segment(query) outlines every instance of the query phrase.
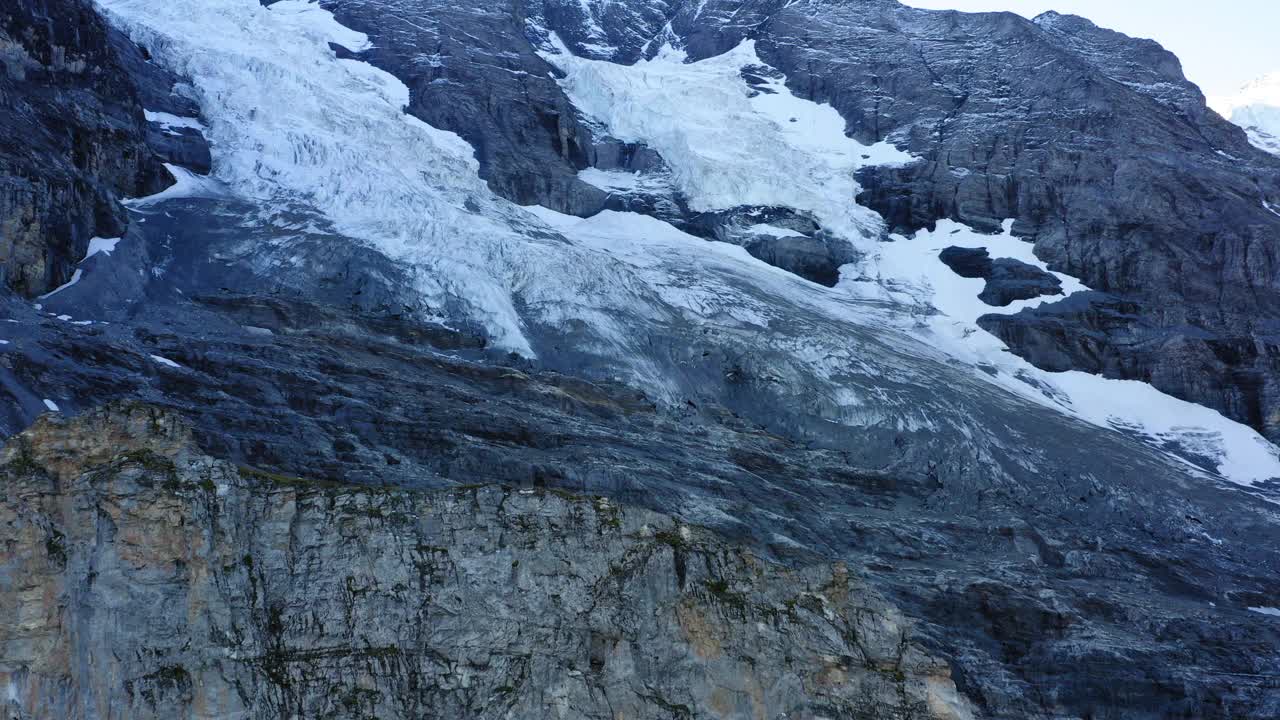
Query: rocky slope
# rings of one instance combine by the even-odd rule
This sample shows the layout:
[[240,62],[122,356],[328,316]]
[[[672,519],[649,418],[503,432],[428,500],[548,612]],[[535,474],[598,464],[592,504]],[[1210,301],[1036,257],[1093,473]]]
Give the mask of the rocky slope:
[[76,264],[84,257],[92,237],[121,237],[129,221],[118,199],[156,193],[173,182],[147,143],[147,125],[135,77],[126,67],[118,49],[129,42],[111,31],[87,0],[13,0],[0,9],[0,189],[0,279],[5,287],[27,296],[42,294],[70,280]]
[[785,570],[672,518],[591,498],[531,489],[484,487],[429,493],[346,487],[244,469],[200,454],[181,420],[143,405],[121,405],[66,420],[49,415],[6,447],[0,466],[0,525],[6,541],[0,560],[0,679],[5,718],[419,717],[424,718],[756,717],[971,718],[971,708],[956,692],[946,663],[930,656],[913,641],[911,623],[840,564]]

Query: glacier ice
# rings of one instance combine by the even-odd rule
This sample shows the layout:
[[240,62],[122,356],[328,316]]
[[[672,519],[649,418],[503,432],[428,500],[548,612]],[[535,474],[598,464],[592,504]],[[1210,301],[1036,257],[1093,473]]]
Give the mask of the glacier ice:
[[[997,435],[1000,423],[1018,423],[1021,411],[986,417],[981,409],[1018,402],[1118,430],[1161,451],[1168,444],[1195,443],[1197,456],[1214,458],[1217,472],[1241,482],[1280,475],[1276,451],[1252,431],[1196,406],[1179,404],[1147,387],[1043,373],[1014,358],[974,324],[978,291],[956,281],[931,251],[940,239],[924,234],[883,243],[884,223],[875,213],[856,204],[856,169],[868,164],[912,162],[888,142],[867,147],[844,135],[844,123],[834,109],[793,96],[782,77],[763,64],[749,41],[721,56],[691,63],[671,47],[631,67],[577,57],[550,47],[546,56],[564,71],[563,85],[580,109],[621,139],[642,142],[660,153],[671,169],[667,181],[697,210],[763,205],[793,208],[855,244],[865,256],[830,290],[755,260],[740,247],[693,238],[659,219],[611,211],[584,220],[540,208],[520,208],[493,195],[480,177],[472,148],[455,135],[429,126],[405,112],[410,92],[403,82],[365,63],[336,57],[330,41],[356,51],[368,46],[367,37],[342,26],[313,1],[283,0],[265,8],[256,0],[95,0],[112,19],[170,69],[190,78],[214,152],[212,179],[182,175],[168,194],[135,201],[135,208],[191,195],[231,192],[267,205],[303,203],[322,213],[342,236],[376,249],[411,270],[419,292],[446,320],[465,319],[483,324],[498,347],[536,356],[544,328],[561,329],[577,346],[662,399],[677,400],[683,390],[674,364],[649,350],[654,337],[714,337],[745,357],[761,352],[773,392],[815,417],[838,425],[957,435],[985,454],[1030,452]],[[1006,234],[969,239],[1039,265],[1026,245]],[[583,178],[622,193],[644,182],[640,178],[589,171]]]
[[1247,84],[1234,96],[1214,98],[1210,103],[1221,115],[1244,129],[1251,143],[1258,148],[1280,156],[1280,71],[1263,76]]
[[[1010,219],[1000,235],[983,235],[952,221],[939,221],[934,231],[879,242],[884,226],[878,215],[852,201],[859,190],[853,173],[866,164],[907,164],[914,159],[885,142],[867,147],[846,136],[844,121],[832,107],[797,98],[759,58],[749,39],[725,54],[691,63],[680,50],[665,46],[654,58],[629,66],[574,56],[554,35],[544,57],[566,73],[560,82],[577,106],[621,139],[654,147],[671,167],[677,187],[698,210],[722,210],[741,205],[772,205],[807,212],[827,230],[844,236],[865,253],[860,261],[843,269],[839,289],[861,299],[890,301],[907,311],[899,314],[901,329],[961,360],[1006,389],[1099,426],[1132,434],[1185,458],[1211,458],[1222,476],[1245,484],[1280,476],[1280,453],[1256,431],[1209,409],[1168,396],[1143,383],[1112,380],[1079,372],[1047,373],[1012,355],[1002,343],[976,325],[978,317],[993,312],[1014,313],[1052,300],[1042,297],[995,309],[978,299],[986,281],[958,277],[937,256],[946,246],[986,247],[994,258],[1009,257],[1049,271],[1027,243],[1012,236]],[[1055,272],[1067,294],[1087,289],[1075,278]],[[747,73],[765,80],[754,87],[747,82]]]

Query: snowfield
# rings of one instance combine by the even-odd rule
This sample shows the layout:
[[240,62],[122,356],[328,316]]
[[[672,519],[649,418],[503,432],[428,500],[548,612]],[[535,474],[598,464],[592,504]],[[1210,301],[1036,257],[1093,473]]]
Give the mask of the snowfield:
[[1251,143],[1257,147],[1273,154],[1280,155],[1280,71],[1263,76],[1244,86],[1236,96],[1211,99],[1211,106],[1225,118],[1245,129]]
[[[854,202],[859,189],[853,173],[862,166],[913,161],[888,142],[867,147],[844,135],[845,124],[833,108],[793,96],[780,75],[763,64],[749,41],[718,57],[690,63],[678,49],[664,48],[654,59],[627,66],[573,56],[556,41],[543,54],[564,73],[561,85],[580,110],[619,139],[647,144],[667,161],[669,178],[585,171],[584,180],[623,194],[654,182],[669,185],[699,211],[753,205],[793,208],[855,245],[863,259],[844,268],[836,288],[824,288],[756,260],[739,247],[695,238],[662,221],[633,213],[607,212],[585,219],[513,205],[488,191],[470,145],[405,113],[410,91],[401,81],[365,63],[337,58],[329,42],[360,51],[369,39],[340,25],[314,2],[284,0],[266,8],[256,0],[95,0],[159,61],[192,80],[214,151],[214,179],[183,178],[169,193],[136,202],[149,204],[219,188],[267,203],[304,203],[322,212],[343,235],[374,248],[413,271],[418,290],[444,322],[471,321],[484,326],[497,346],[531,357],[545,352],[550,331],[574,339],[576,351],[595,358],[662,400],[681,401],[689,385],[654,348],[655,337],[686,345],[707,336],[746,357],[759,357],[775,393],[810,415],[838,425],[955,435],[987,455],[1033,452],[1016,443],[1025,408],[1045,409],[1135,438],[1168,457],[1243,484],[1280,476],[1280,454],[1257,433],[1212,411],[1162,395],[1146,385],[1040,371],[1017,358],[975,324],[981,314],[998,311],[976,300],[983,282],[956,277],[936,256],[947,245],[989,248],[993,257],[1013,257],[1043,268],[1028,244],[1008,234],[987,236],[945,221],[933,232],[886,240],[882,218]],[[1061,276],[1065,293],[1085,289],[1073,278]],[[997,310],[1013,313],[1039,300]]]

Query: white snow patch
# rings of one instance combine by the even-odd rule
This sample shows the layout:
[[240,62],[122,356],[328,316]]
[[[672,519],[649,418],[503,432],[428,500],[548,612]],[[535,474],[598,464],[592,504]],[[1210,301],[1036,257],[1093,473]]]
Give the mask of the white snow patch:
[[10,341],[6,340],[0,340],[0,345],[5,345],[10,344]]
[[1248,610],[1252,612],[1258,613],[1271,616],[1280,617],[1280,608],[1263,606],[1264,607],[1249,607]]
[[174,368],[181,368],[182,366],[176,362],[166,358],[152,354],[148,356],[154,361],[162,365]]
[[183,117],[164,112],[154,112],[146,109],[144,112],[145,117],[148,121],[158,123],[167,131],[173,128],[189,128],[203,131],[205,127],[197,118]]
[[372,44],[366,34],[346,27],[337,22],[331,13],[325,10],[314,0],[281,0],[270,7],[271,11],[277,15],[290,15],[286,22],[295,26],[325,36],[326,41],[335,43],[352,52],[359,53],[371,48]]
[[578,108],[608,128],[612,135],[626,141],[642,142],[657,151],[671,167],[674,184],[696,210],[720,210],[745,205],[784,206],[809,212],[827,229],[855,241],[879,231],[883,224],[878,214],[853,202],[860,189],[852,173],[866,165],[907,164],[916,159],[886,142],[866,146],[844,134],[845,122],[834,108],[795,97],[780,78],[767,78],[759,89],[753,89],[742,76],[745,68],[766,69],[749,40],[721,55],[688,64],[684,52],[666,46],[653,58],[628,66],[573,56],[557,36],[551,35],[556,52],[542,55],[566,74],[559,82]]
[[[45,299],[50,297],[77,284],[81,279],[83,275],[83,270],[76,268],[70,280],[46,294],[40,296],[40,299]],[[35,309],[42,309],[41,305],[37,305]]]
[[[960,277],[938,258],[945,247],[987,248],[992,258],[1013,258],[1050,272],[1046,264],[1035,257],[1032,245],[1011,235],[1012,221],[1007,221],[1001,235],[984,235],[951,220],[942,220],[933,232],[921,231],[911,238],[894,236],[894,242],[881,244],[858,268],[866,282],[842,282],[840,287],[865,298],[883,297],[922,308],[914,330],[925,341],[966,362],[996,369],[993,381],[1029,399],[1053,407],[1098,426],[1136,436],[1184,461],[1191,457],[1227,479],[1246,485],[1280,476],[1280,451],[1253,429],[1228,419],[1214,410],[1165,395],[1146,383],[1108,379],[1081,372],[1048,373],[1011,354],[1000,340],[982,330],[975,321],[985,314],[1011,314],[1063,298],[1057,295],[1017,301],[1004,308],[992,307],[978,299],[986,280]],[[1077,279],[1054,271],[1066,295],[1088,289]]]
[[1263,205],[1265,209],[1278,216],[1280,216],[1280,207],[1274,206],[1268,202],[1264,200]]
[[43,403],[48,410],[54,412],[59,412],[60,410],[58,405],[53,400],[45,398],[47,399],[43,399]]
[[115,251],[116,247],[123,238],[105,238],[95,237],[90,240],[86,254],[81,263],[100,253],[109,256]]
[[165,163],[164,165],[175,179],[175,184],[158,193],[139,198],[124,200],[123,205],[135,209],[145,208],[168,200],[207,197],[221,197],[224,193],[222,187],[212,178],[199,175],[181,166]]

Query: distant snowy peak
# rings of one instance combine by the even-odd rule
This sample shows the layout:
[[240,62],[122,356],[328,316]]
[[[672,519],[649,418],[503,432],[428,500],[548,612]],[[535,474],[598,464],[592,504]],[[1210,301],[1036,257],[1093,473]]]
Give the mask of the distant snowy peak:
[[1222,115],[1246,130],[1252,144],[1270,153],[1280,155],[1280,70],[1261,77],[1244,86],[1238,94],[1233,96],[1214,98],[1211,102],[1212,107]]

